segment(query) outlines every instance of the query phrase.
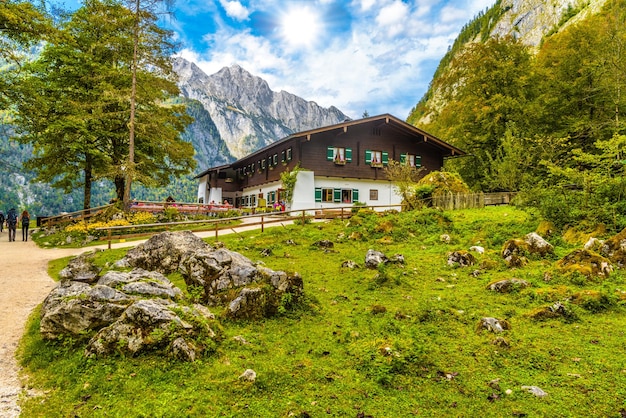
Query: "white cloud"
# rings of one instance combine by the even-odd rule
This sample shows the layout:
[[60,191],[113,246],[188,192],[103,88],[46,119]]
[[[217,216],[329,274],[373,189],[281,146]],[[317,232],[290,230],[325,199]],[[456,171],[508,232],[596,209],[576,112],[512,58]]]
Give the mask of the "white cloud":
[[[201,54],[186,50],[181,55],[194,62],[208,74],[213,74],[223,67],[237,63],[253,74],[266,80],[274,91],[284,90],[327,107],[334,105],[352,117],[360,117],[365,109],[371,114],[390,113],[404,119],[427,89],[435,67],[457,35],[459,30],[478,10],[472,10],[485,0],[478,0],[470,5],[446,6],[433,0],[420,0],[410,5],[398,0],[348,0],[352,19],[345,22],[352,29],[350,33],[343,32],[341,37],[329,35],[329,42],[314,46],[304,54],[250,30],[238,31],[221,22],[216,32],[205,37],[208,47],[205,53]],[[280,10],[275,2],[265,2],[265,10]],[[250,10],[260,10],[260,2],[250,1]]]
[[228,16],[235,19],[242,21],[249,19],[249,10],[238,1],[220,0],[220,3],[225,10]]

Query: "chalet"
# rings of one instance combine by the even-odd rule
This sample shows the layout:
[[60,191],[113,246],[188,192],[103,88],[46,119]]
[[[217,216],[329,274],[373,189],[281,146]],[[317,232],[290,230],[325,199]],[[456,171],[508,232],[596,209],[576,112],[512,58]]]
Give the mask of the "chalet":
[[402,202],[392,183],[387,179],[383,169],[391,159],[416,167],[425,167],[424,173],[441,169],[445,158],[466,155],[463,151],[389,114],[385,114],[295,133],[230,164],[210,168],[196,176],[199,181],[198,199],[200,203],[221,202],[227,201],[237,207],[271,207],[284,199],[280,174],[286,170],[292,170],[299,162],[301,169],[298,174],[291,204],[292,210],[322,208],[329,208],[360,202],[370,205],[398,205]]

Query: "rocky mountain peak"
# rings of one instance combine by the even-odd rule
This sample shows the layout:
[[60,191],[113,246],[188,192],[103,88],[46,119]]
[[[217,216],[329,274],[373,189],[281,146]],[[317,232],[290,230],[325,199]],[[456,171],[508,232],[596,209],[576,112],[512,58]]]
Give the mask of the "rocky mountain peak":
[[[215,133],[204,135],[210,141],[223,141],[232,157],[240,158],[256,150],[298,131],[307,130],[338,123],[346,119],[346,115],[335,107],[325,108],[287,92],[273,92],[266,81],[259,77],[253,75],[237,64],[223,68],[215,74],[207,75],[197,65],[179,57],[174,60],[174,70],[179,76],[179,85],[182,95],[188,99],[197,101],[201,104],[221,138],[215,138]],[[213,164],[211,162],[199,161],[201,169]],[[196,136],[201,134],[196,129]]]

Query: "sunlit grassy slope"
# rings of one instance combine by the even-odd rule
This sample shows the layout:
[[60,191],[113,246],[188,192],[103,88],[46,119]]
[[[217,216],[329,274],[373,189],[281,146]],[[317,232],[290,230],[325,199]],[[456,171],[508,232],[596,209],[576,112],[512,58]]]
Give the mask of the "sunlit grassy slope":
[[[304,278],[307,301],[295,312],[258,322],[223,322],[225,337],[214,356],[191,363],[182,363],[149,354],[133,358],[86,359],[76,341],[45,343],[39,338],[37,318],[32,320],[22,346],[22,361],[30,377],[28,383],[42,395],[23,400],[23,417],[139,417],[290,416],[385,417],[620,416],[626,406],[626,319],[621,289],[625,289],[625,273],[616,270],[608,279],[587,279],[582,276],[569,276],[557,271],[556,260],[579,246],[567,244],[558,236],[548,238],[555,246],[556,256],[531,260],[525,268],[509,270],[500,257],[501,245],[510,238],[520,238],[536,229],[540,220],[511,206],[443,213],[432,210],[383,216],[365,213],[343,221],[276,228],[220,238],[229,247],[275,270],[298,271]],[[375,271],[364,268],[364,255],[370,247],[391,256],[397,253],[405,256],[406,266],[388,265]],[[447,265],[448,252],[467,249],[474,244],[486,248],[475,266],[462,268]],[[560,300],[572,313],[566,319],[531,320],[529,313]],[[485,289],[494,280],[514,277],[529,281],[532,286],[509,294],[497,294]],[[488,316],[507,320],[511,328],[498,335],[476,329],[481,318]],[[583,291],[599,297],[578,305],[567,300]],[[237,377],[249,367],[257,372],[256,383],[239,381]],[[328,252],[312,244],[325,238],[335,243]],[[122,257],[123,252],[101,253],[101,263]],[[538,386],[548,395],[537,397],[522,386]],[[341,266],[349,259],[361,267],[352,269]],[[172,279],[185,290],[184,282],[176,274]],[[442,233],[451,236],[448,244],[441,240]],[[271,249],[272,256],[261,256],[264,249]],[[236,341],[234,336],[242,336],[249,344]]]

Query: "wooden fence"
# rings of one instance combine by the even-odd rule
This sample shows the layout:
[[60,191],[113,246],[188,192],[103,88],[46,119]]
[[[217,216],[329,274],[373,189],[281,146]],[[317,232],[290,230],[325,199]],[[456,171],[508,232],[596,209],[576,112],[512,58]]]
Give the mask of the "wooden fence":
[[492,205],[503,205],[510,204],[514,194],[510,192],[501,192],[497,193],[483,193],[457,194],[451,193],[434,197],[432,199],[432,205],[447,210],[451,210],[475,208],[480,208]]

